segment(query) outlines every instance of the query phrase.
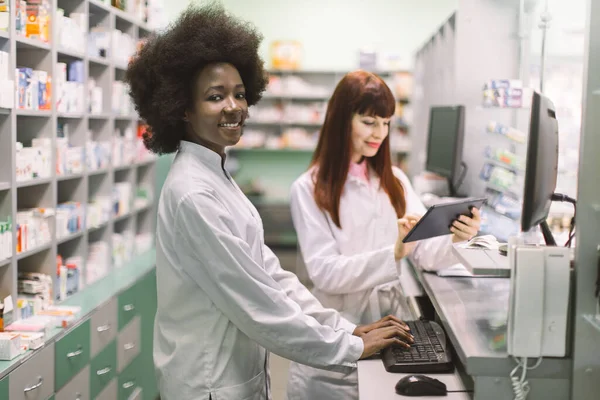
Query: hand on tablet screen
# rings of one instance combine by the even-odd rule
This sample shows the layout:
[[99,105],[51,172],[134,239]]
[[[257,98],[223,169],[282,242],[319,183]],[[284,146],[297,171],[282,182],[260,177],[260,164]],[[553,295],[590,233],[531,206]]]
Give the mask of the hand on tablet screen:
[[403,243],[402,241],[406,235],[410,232],[420,219],[422,216],[412,215],[406,215],[402,218],[398,219],[398,237],[395,246],[395,257],[396,261],[397,261],[404,257],[411,251],[414,246],[414,243]]

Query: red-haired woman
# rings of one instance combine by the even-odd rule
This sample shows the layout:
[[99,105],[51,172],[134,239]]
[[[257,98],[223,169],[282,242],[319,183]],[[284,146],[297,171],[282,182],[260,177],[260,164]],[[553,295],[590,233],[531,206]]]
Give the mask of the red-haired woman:
[[[325,307],[336,309],[352,323],[359,324],[379,319],[378,313],[391,313],[403,317],[403,297],[399,288],[399,260],[410,252],[421,268],[435,270],[456,263],[451,252],[451,243],[467,240],[476,235],[480,225],[480,214],[478,209],[472,209],[473,218],[463,217],[455,222],[449,235],[422,241],[413,246],[402,243],[402,239],[426,210],[404,173],[398,168],[392,166],[389,139],[390,120],[395,110],[395,98],[386,83],[377,75],[363,71],[356,71],[346,75],[337,86],[330,100],[317,147],[309,170],[295,181],[291,190],[291,206],[294,225],[298,235],[299,245],[308,274],[314,285],[313,293]],[[323,371],[292,362],[288,387],[288,400],[307,399],[358,399],[356,370],[345,373]]]

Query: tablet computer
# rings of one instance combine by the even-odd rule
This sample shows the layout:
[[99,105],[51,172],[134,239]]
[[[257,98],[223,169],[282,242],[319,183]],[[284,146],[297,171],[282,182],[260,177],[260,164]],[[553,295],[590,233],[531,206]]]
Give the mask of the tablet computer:
[[468,198],[455,201],[434,205],[428,209],[426,213],[409,232],[403,240],[404,243],[427,239],[453,233],[449,230],[452,224],[460,215],[467,215],[471,216],[471,208],[475,207],[480,210],[487,198]]

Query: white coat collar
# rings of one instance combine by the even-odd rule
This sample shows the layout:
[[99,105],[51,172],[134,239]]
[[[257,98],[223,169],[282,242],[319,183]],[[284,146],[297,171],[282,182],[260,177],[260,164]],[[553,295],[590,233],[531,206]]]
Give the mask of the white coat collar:
[[189,153],[200,160],[204,164],[217,171],[225,172],[223,165],[224,161],[221,156],[217,153],[203,146],[189,141],[181,140],[180,143],[180,152]]

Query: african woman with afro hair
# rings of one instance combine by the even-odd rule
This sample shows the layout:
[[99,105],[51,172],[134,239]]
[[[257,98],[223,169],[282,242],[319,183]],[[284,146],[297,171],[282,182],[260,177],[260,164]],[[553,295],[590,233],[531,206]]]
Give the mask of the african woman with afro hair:
[[330,370],[344,370],[356,367],[356,361],[394,343],[403,345],[399,338],[409,339],[402,322],[393,317],[387,317],[369,325],[357,326],[344,319],[336,311],[324,308],[297,279],[295,275],[282,269],[276,256],[265,244],[260,216],[224,167],[225,148],[239,142],[249,107],[259,101],[268,81],[263,62],[258,53],[261,36],[254,27],[230,15],[220,5],[211,4],[204,6],[191,6],[164,31],[149,38],[129,64],[126,79],[138,113],[148,126],[144,141],[147,148],[158,154],[177,152],[161,192],[158,207],[156,243],[156,265],[158,301],[154,335],[154,362],[162,400],[189,400],[196,399],[241,400],[270,399],[268,357],[269,351],[299,363]]

